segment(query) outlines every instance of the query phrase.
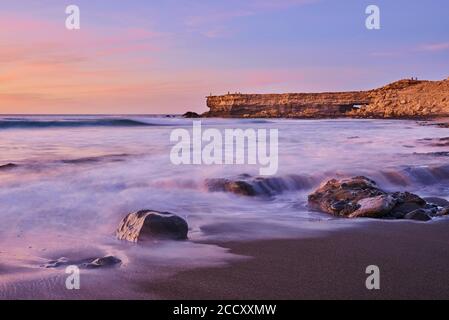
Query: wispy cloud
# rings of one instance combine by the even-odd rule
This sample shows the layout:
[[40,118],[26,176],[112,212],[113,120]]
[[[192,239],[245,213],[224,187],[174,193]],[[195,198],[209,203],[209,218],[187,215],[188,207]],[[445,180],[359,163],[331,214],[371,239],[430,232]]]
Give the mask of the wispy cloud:
[[208,38],[215,38],[229,36],[231,33],[229,25],[232,21],[243,18],[251,17],[261,13],[287,9],[292,7],[305,5],[321,1],[319,0],[251,0],[243,1],[229,0],[224,2],[225,6],[202,6],[200,12],[189,16],[185,19],[185,24],[191,32],[196,32]]
[[438,43],[426,44],[419,47],[419,51],[437,52],[449,50],[449,42],[442,42]]

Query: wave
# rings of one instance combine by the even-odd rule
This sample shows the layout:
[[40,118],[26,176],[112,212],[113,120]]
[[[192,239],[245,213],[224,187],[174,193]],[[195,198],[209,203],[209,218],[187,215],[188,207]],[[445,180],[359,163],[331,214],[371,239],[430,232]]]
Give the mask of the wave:
[[287,192],[298,191],[302,190],[306,191],[310,191],[316,188],[321,184],[331,179],[338,178],[347,178],[362,175],[374,180],[380,185],[387,188],[399,188],[415,191],[425,186],[445,185],[449,179],[449,165],[438,165],[434,166],[429,166],[407,167],[394,170],[363,172],[330,172],[314,174],[307,174],[301,175],[293,174],[276,177],[254,177],[249,175],[243,174],[233,178],[210,178],[205,180],[204,184],[208,192],[228,192],[241,195],[252,196],[265,196],[272,197]]
[[125,158],[132,156],[129,154],[112,154],[108,155],[94,156],[81,158],[69,159],[59,161],[65,164],[87,164],[91,163],[108,162],[121,162],[125,161]]
[[0,120],[0,129],[12,129],[17,128],[22,129],[29,128],[33,129],[44,128],[66,128],[89,127],[137,127],[156,126],[160,126],[164,124],[147,123],[147,122],[131,119],[106,119],[66,119],[49,120],[13,119],[6,119]]

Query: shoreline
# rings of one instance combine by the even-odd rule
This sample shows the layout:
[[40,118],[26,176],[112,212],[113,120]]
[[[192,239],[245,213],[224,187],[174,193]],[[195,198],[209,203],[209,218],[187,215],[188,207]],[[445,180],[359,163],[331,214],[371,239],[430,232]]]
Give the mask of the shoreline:
[[[279,239],[217,240],[190,241],[194,245],[217,246],[220,250],[228,252],[227,257],[222,262],[196,266],[165,263],[148,260],[134,260],[129,267],[107,269],[87,273],[82,275],[82,291],[67,291],[64,285],[66,276],[63,269],[56,273],[50,273],[46,276],[27,280],[21,276],[14,281],[0,286],[0,299],[78,299],[99,300],[106,299],[121,300],[125,299],[178,300],[301,300],[315,299],[336,300],[359,299],[449,299],[449,274],[446,269],[449,264],[449,219],[444,218],[429,223],[400,221],[389,221],[369,219],[354,221],[354,227],[329,230],[325,232],[296,237],[291,235]],[[368,275],[364,272],[369,265],[377,265],[380,269],[380,290],[366,290],[365,282]],[[2,265],[3,271],[12,271],[11,266]]]

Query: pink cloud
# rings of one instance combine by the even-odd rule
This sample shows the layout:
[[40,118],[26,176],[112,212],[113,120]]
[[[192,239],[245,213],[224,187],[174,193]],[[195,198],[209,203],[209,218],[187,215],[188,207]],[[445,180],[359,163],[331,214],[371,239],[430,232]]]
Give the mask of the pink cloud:
[[449,50],[449,42],[442,42],[440,43],[426,44],[421,46],[419,49],[421,51],[437,52],[442,51]]
[[17,14],[0,13],[0,65],[2,72],[0,79],[0,112],[39,112],[45,108],[45,112],[64,112],[61,108],[71,108],[72,114],[81,105],[79,112],[95,111],[96,104],[106,107],[127,99],[146,105],[145,101],[150,99],[152,95],[145,86],[145,81],[153,76],[148,74],[148,70],[156,63],[156,55],[168,45],[170,35],[137,26],[128,28],[92,26],[76,31],[68,31],[65,27],[63,21],[54,21]]

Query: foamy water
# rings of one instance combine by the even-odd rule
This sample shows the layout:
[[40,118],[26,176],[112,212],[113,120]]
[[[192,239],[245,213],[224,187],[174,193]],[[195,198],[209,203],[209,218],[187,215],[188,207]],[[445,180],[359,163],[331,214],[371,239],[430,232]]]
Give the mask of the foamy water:
[[[447,150],[443,147],[432,146],[428,139],[449,137],[447,129],[419,125],[413,121],[363,120],[237,120],[202,119],[203,128],[275,128],[279,130],[279,171],[277,175],[286,185],[285,192],[270,198],[249,198],[217,192],[207,192],[203,182],[209,178],[226,178],[245,173],[257,176],[259,166],[176,166],[170,163],[170,132],[175,128],[191,128],[193,122],[187,119],[156,117],[86,117],[82,116],[62,117],[33,117],[11,116],[0,118],[0,166],[13,162],[17,167],[0,170],[0,270],[3,296],[10,297],[11,283],[18,283],[18,279],[49,274],[40,265],[50,259],[83,253],[85,258],[111,254],[123,259],[121,270],[151,263],[194,267],[198,265],[217,264],[237,258],[222,248],[197,243],[210,240],[245,240],[270,238],[311,236],[337,228],[350,227],[355,223],[308,211],[306,204],[307,194],[325,179],[340,176],[366,175],[377,181],[383,189],[415,191],[422,196],[449,197],[447,157],[430,154]],[[189,238],[196,243],[155,243],[149,248],[120,242],[114,239],[114,231],[127,212],[148,209],[173,212],[185,218],[190,225]]]

